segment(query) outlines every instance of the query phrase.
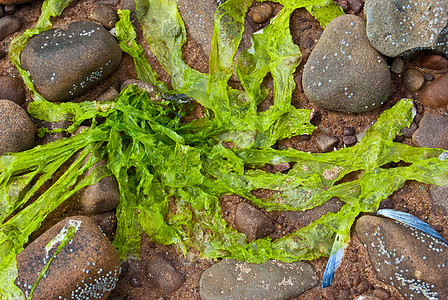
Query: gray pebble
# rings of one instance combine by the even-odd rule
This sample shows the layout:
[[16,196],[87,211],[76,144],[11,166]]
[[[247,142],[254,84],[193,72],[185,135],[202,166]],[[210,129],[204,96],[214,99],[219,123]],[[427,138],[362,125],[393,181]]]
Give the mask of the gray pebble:
[[6,16],[2,18],[0,18],[0,42],[8,36],[20,30],[22,24],[21,20],[17,17],[13,16]]
[[328,152],[333,150],[339,142],[338,138],[332,135],[324,134],[318,134],[316,138],[316,142],[319,149],[323,152]]

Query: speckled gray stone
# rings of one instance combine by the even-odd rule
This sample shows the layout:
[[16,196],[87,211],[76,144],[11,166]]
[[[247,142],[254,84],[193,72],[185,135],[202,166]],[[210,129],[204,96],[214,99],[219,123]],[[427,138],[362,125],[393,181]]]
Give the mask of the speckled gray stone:
[[426,49],[432,49],[448,55],[447,40],[448,42],[448,0],[370,0],[365,2],[365,15],[367,19],[367,35],[373,47],[386,56],[395,57],[411,50]]
[[203,272],[199,283],[201,300],[247,300],[251,299],[280,300],[284,300],[296,297],[305,291],[315,286],[318,282],[313,268],[310,264],[303,262],[285,263],[277,261],[271,261],[261,264],[251,264],[234,260],[223,260]]
[[448,252],[448,246],[439,240],[420,231],[409,227],[390,219],[371,216],[363,216],[356,221],[355,230],[357,236],[367,249],[370,260],[378,278],[384,282],[393,286],[403,295],[404,299],[422,300],[427,299],[447,299],[448,295]]
[[64,219],[52,227],[36,239],[21,252],[17,256],[18,277],[14,283],[26,294],[30,289],[44,266],[54,254],[60,243],[56,242],[47,252],[46,247],[58,234],[63,235],[70,225],[78,227],[77,231],[70,242],[64,246],[52,261],[44,277],[39,281],[33,294],[33,299],[39,300],[54,299],[106,299],[109,294],[115,287],[119,277],[120,260],[118,254],[109,240],[100,230],[93,220],[84,216],[77,216]]
[[335,19],[328,25],[310,56],[303,70],[303,88],[306,96],[313,103],[322,108],[350,113],[354,113],[368,111],[379,107],[386,101],[389,94],[390,74],[387,63],[380,54],[370,44],[365,33],[365,21],[360,17],[352,15],[344,15]]
[[34,146],[34,141],[35,137],[34,132],[34,125],[26,112],[17,104],[9,100],[0,100],[0,155],[9,152],[18,152],[30,149]]
[[103,26],[90,22],[75,22],[70,24],[67,30],[51,29],[32,38],[21,53],[22,65],[29,73],[39,92],[49,101],[63,101],[71,99],[86,92],[112,73],[120,64],[122,53],[117,41]]

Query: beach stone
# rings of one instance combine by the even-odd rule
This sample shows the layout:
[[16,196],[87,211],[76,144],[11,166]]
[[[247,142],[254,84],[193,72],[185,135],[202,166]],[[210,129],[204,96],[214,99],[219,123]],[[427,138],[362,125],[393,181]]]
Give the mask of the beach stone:
[[240,202],[237,206],[235,213],[235,221],[236,229],[240,232],[245,234],[247,238],[248,242],[265,237],[275,231],[274,225],[270,219],[263,213],[251,205],[244,202]]
[[284,300],[299,296],[305,291],[317,285],[318,281],[313,268],[310,264],[303,262],[285,263],[273,260],[260,264],[251,264],[228,259],[213,265],[208,269],[202,273],[199,284],[201,300],[243,300],[247,299]]
[[109,6],[96,6],[92,11],[90,15],[90,19],[97,22],[101,24],[106,28],[110,30],[111,29],[115,26],[115,24],[118,20],[118,16],[116,10]]
[[402,80],[404,87],[408,90],[412,92],[413,92],[417,91],[421,89],[425,82],[425,78],[423,73],[416,69],[412,68],[407,68],[404,72]]
[[447,69],[448,67],[448,60],[439,55],[428,55],[430,56],[425,56],[420,59],[420,63],[421,67],[436,70],[440,70]]
[[322,108],[349,113],[357,113],[371,110],[380,106],[386,101],[389,94],[390,72],[387,63],[382,57],[370,44],[365,33],[365,21],[360,17],[352,15],[343,15],[335,19],[328,25],[310,56],[303,70],[303,87],[306,97],[313,103]]
[[113,101],[116,99],[119,93],[115,87],[111,86],[96,99],[96,101],[100,102]]
[[27,113],[17,104],[9,100],[0,100],[0,156],[8,152],[19,152],[30,149],[34,146],[34,125]]
[[30,2],[33,0],[0,0],[0,4],[5,5],[18,4]]
[[392,72],[396,74],[401,74],[403,72],[404,68],[404,62],[402,58],[400,57],[396,57],[393,62],[390,68],[391,72]]
[[330,135],[322,133],[322,134],[317,135],[316,140],[317,145],[319,149],[323,152],[328,152],[333,150],[337,145],[339,141],[338,138],[332,135]]
[[439,108],[444,106],[448,104],[448,73],[446,73],[426,85],[422,90],[419,96],[419,98],[423,105],[427,106],[431,108]]
[[51,29],[32,38],[25,47],[21,55],[22,66],[29,71],[38,91],[49,101],[65,101],[80,95],[95,86],[114,71],[120,63],[122,55],[121,49],[113,36],[103,27],[92,22],[72,22],[66,30]]
[[412,141],[416,146],[421,147],[440,148],[448,150],[448,115],[443,115],[428,113],[426,113],[420,121],[419,126],[415,131],[412,136]]
[[448,56],[447,40],[448,36],[448,0],[370,0],[365,2],[365,14],[367,21],[367,35],[373,47],[386,56],[395,57],[412,50],[428,49],[435,50]]
[[25,91],[23,83],[20,79],[8,76],[0,76],[0,99],[6,99],[14,102],[19,105],[23,105],[26,99],[25,95]]
[[308,210],[302,211],[285,211],[285,217],[287,224],[294,225],[298,227],[304,227],[308,225],[314,221],[317,220],[329,212],[336,213],[341,209],[344,204],[342,201],[337,198],[332,198],[321,205]]
[[[64,120],[56,122],[47,122],[40,120],[36,119],[35,121],[38,128],[40,128],[44,127],[50,130],[62,129],[66,129],[73,124],[72,123],[71,121]],[[69,137],[70,135],[68,132],[64,131],[60,132],[52,133],[46,133],[42,138],[40,142],[41,145],[45,144],[50,143],[59,139]]]
[[22,25],[22,21],[17,17],[13,16],[5,16],[1,18],[0,19],[0,41],[1,41],[11,34],[15,33],[15,32],[19,31]]
[[393,286],[402,294],[405,299],[446,299],[448,295],[448,261],[448,245],[437,239],[425,233],[390,219],[366,215],[359,218],[355,226],[355,232],[358,238],[367,249],[369,257],[378,279]]
[[149,280],[152,286],[159,290],[163,295],[167,295],[173,292],[181,287],[186,280],[186,276],[177,271],[172,262],[164,257],[163,253],[157,253],[147,262],[146,267],[146,273]]
[[[208,62],[211,49],[211,43],[214,27],[214,16],[220,4],[226,2],[221,0],[218,1],[214,0],[178,0],[177,4],[179,12],[185,24],[188,37],[198,43],[201,47],[206,61]],[[251,35],[254,31],[252,26],[245,18],[244,25],[244,30],[240,44],[234,59],[235,65],[239,55],[242,51],[251,47]],[[238,81],[236,74],[236,70],[235,69],[230,80]]]
[[252,18],[255,23],[262,23],[266,21],[272,16],[273,10],[272,6],[267,3],[260,3],[260,4],[252,8]]
[[145,91],[147,92],[149,97],[152,101],[156,101],[158,102],[162,100],[160,93],[156,87],[150,84],[140,80],[136,79],[129,79],[124,81],[121,85],[120,90],[123,91],[127,86],[132,85],[137,85],[140,89]]
[[18,277],[14,283],[27,295],[30,289],[35,282],[40,272],[54,254],[60,243],[56,241],[47,252],[46,247],[58,234],[62,235],[70,226],[76,226],[78,229],[71,241],[63,247],[61,251],[55,256],[46,272],[46,276],[42,277],[34,291],[32,299],[105,299],[115,287],[119,276],[120,260],[118,254],[112,244],[102,233],[95,222],[87,216],[76,216],[64,219],[52,227],[36,239],[21,252],[17,256]]
[[429,191],[429,195],[431,202],[431,210],[435,213],[439,213],[439,212],[446,216],[447,214],[448,216],[448,185],[442,186],[430,185]]
[[117,219],[114,212],[104,212],[106,213],[98,214],[94,215],[94,220],[97,224],[100,229],[107,238],[111,241],[114,239],[117,227]]
[[[106,212],[115,209],[118,205],[120,201],[120,193],[117,180],[114,176],[110,176],[102,178],[99,182],[94,184],[90,185],[85,188],[81,190],[79,200],[80,205],[84,212],[90,214],[98,214]],[[107,160],[103,159],[97,163],[89,170],[85,176],[87,176],[92,172],[94,168],[107,164]]]

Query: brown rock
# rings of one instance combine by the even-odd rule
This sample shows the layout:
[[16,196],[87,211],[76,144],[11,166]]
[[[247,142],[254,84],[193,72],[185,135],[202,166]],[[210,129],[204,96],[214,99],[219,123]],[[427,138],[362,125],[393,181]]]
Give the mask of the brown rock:
[[6,99],[14,102],[19,105],[21,105],[25,103],[25,92],[23,84],[21,80],[17,78],[6,76],[0,76],[0,99]]
[[0,18],[0,41],[4,39],[11,34],[12,34],[21,29],[22,23],[20,19],[14,16],[7,16]]
[[416,69],[410,68],[406,69],[403,75],[402,81],[405,88],[410,91],[413,92],[420,90],[425,82],[425,78],[423,73]]
[[178,272],[171,261],[165,258],[162,253],[158,253],[150,259],[146,265],[147,276],[149,280],[153,286],[161,291],[163,295],[167,295],[173,292],[179,288],[184,283],[186,279],[184,275]]
[[108,238],[108,239],[112,241],[114,239],[117,227],[117,219],[114,212],[105,212],[107,213],[98,214],[94,216],[94,220],[98,225],[100,229]]
[[0,4],[4,5],[19,4],[24,3],[31,2],[31,0],[0,0]]
[[389,299],[390,295],[390,292],[389,292],[383,288],[379,287],[376,287],[373,292],[374,293],[372,294],[381,299]]
[[275,230],[275,228],[271,220],[267,216],[257,209],[251,205],[244,202],[242,202],[236,207],[235,218],[235,222],[236,228],[239,232],[244,233],[247,237],[248,242],[265,237],[271,233]]
[[319,149],[323,152],[327,152],[332,151],[334,147],[338,144],[339,141],[337,137],[331,135],[325,134],[319,134],[316,138],[316,142]]
[[25,111],[17,104],[9,100],[0,100],[0,155],[9,152],[20,152],[32,148],[34,145],[34,125]]
[[419,98],[423,105],[433,108],[439,108],[448,104],[448,73],[446,73],[431,82],[426,86],[422,90],[419,96]]
[[273,12],[273,8],[267,3],[261,3],[261,4],[253,8],[252,13],[252,18],[255,23],[262,23],[268,20],[271,16]]
[[446,216],[448,213],[448,185],[442,186],[431,185],[429,189],[429,194],[431,202],[431,209],[434,214],[441,213]]
[[448,115],[443,115],[427,113],[422,118],[420,121],[419,126],[415,131],[412,136],[412,140],[415,145],[419,147],[441,148],[448,150]]
[[90,17],[93,21],[99,22],[101,24],[106,28],[110,30],[111,29],[115,26],[115,24],[118,20],[118,16],[116,12],[112,7],[108,6],[98,6],[93,9],[91,14]]
[[336,213],[341,209],[344,203],[337,198],[333,198],[321,205],[305,211],[287,211],[285,214],[288,222],[296,225],[299,227],[303,227],[308,225],[312,222],[318,219],[329,212]]
[[94,221],[86,216],[78,216],[64,219],[52,227],[29,245],[17,255],[18,277],[15,284],[27,294],[43,268],[56,251],[61,242],[56,242],[47,252],[46,247],[59,234],[64,234],[64,230],[68,229],[70,225],[79,227],[77,231],[70,242],[54,257],[44,277],[38,283],[33,294],[33,299],[37,300],[58,299],[77,299],[82,296],[82,299],[106,299],[109,294],[115,287],[119,274],[120,260],[115,249],[108,239],[103,235]]
[[428,55],[430,56],[425,56],[420,59],[420,61],[421,67],[436,70],[447,69],[448,67],[448,60],[439,55]]

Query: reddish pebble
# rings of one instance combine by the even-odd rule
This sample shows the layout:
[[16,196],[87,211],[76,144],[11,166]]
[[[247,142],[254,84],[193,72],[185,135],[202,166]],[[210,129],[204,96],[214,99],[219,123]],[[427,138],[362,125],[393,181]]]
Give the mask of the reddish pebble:
[[425,87],[421,91],[419,98],[422,104],[431,108],[439,108],[444,106],[448,104],[448,72],[437,78]]
[[425,56],[420,59],[420,63],[423,68],[426,68],[436,70],[447,69],[448,67],[448,60],[439,55],[428,55],[430,56]]

